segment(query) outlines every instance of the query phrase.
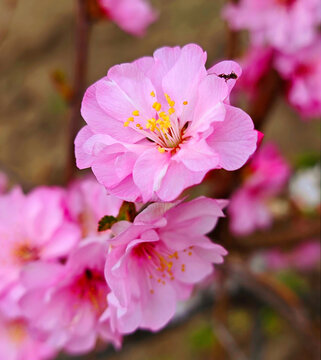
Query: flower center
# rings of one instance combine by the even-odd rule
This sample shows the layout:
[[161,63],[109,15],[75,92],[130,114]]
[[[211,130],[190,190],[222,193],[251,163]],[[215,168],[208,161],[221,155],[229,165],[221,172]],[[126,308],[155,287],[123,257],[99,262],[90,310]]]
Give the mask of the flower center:
[[297,1],[295,0],[276,0],[277,4],[278,4],[285,7],[290,7]]
[[8,324],[8,330],[10,338],[13,342],[18,344],[20,343],[25,339],[27,335],[24,323],[20,320],[14,320]]
[[[136,121],[140,118],[140,113],[137,109],[133,111],[131,116],[124,122],[124,126],[126,127],[135,125],[136,130],[144,134],[146,138],[152,141],[158,145],[157,149],[161,153],[168,151],[172,152],[173,150],[177,149],[184,139],[184,134],[187,126],[182,126],[179,119],[175,114],[175,103],[168,94],[164,94],[168,105],[168,110],[163,112],[161,102],[154,101],[153,108],[156,112],[156,117],[145,120],[147,119],[142,119],[145,124],[145,128],[141,123]],[[152,90],[150,96],[155,97],[155,93]],[[187,105],[188,101],[184,101],[182,105]]]
[[93,306],[97,312],[101,312],[105,305],[106,301],[107,290],[107,286],[103,276],[101,272],[91,269],[86,268],[82,274],[76,279],[71,289],[73,294],[80,300],[86,300],[90,302]]
[[20,262],[25,263],[32,261],[38,260],[39,258],[38,249],[29,245],[30,244],[23,244],[21,245],[15,249],[15,255],[18,259]]
[[[155,244],[149,243],[142,243],[133,248],[133,254],[139,262],[139,266],[143,265],[148,275],[147,279],[149,286],[151,294],[154,294],[153,284],[156,284],[151,281],[156,280],[157,284],[165,285],[168,280],[174,281],[175,279],[173,272],[173,266],[175,267],[176,262],[179,260],[179,255],[177,251],[171,252],[166,248],[156,248]],[[183,250],[188,256],[192,256],[192,252],[193,246],[191,246]],[[182,263],[180,266],[180,271],[185,273],[186,269],[186,264]]]

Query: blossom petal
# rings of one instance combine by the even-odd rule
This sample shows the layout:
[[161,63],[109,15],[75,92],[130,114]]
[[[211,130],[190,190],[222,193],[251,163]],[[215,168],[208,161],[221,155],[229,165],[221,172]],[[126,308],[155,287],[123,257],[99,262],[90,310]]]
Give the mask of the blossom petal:
[[207,139],[208,144],[214,151],[218,153],[220,160],[220,166],[227,170],[236,170],[245,164],[248,159],[256,149],[257,137],[257,133],[254,129],[253,123],[250,117],[240,109],[227,105],[226,106],[226,119],[222,122],[218,122],[213,125],[213,133]]
[[156,191],[159,189],[162,179],[165,175],[168,167],[169,161],[169,155],[166,153],[161,154],[155,147],[151,149],[146,151],[140,155],[135,164],[133,171],[133,178],[135,183],[141,191],[142,195],[143,202],[147,202],[152,196],[154,191]]

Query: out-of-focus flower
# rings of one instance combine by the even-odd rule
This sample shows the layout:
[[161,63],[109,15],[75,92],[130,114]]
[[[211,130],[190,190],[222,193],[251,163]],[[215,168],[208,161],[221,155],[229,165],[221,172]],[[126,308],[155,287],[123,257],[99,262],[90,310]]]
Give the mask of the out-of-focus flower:
[[280,54],[276,57],[275,62],[276,69],[280,72],[281,76],[288,82],[287,98],[289,103],[305,118],[316,118],[321,116],[321,37],[318,37],[316,41],[310,46],[290,55]]
[[299,171],[295,173],[290,182],[290,197],[300,209],[307,212],[316,210],[320,209],[321,201],[321,169],[319,165],[317,165],[311,168],[299,170]]
[[121,222],[114,225],[112,229],[117,235],[110,242],[110,250],[106,260],[105,274],[106,280],[112,291],[108,296],[108,307],[101,321],[109,321],[112,328],[124,333],[129,333],[141,328],[157,331],[168,323],[175,313],[177,301],[187,299],[190,295],[194,285],[213,272],[213,264],[223,262],[223,256],[227,254],[224,248],[212,242],[204,235],[213,229],[219,217],[224,216],[221,209],[227,202],[201,197],[189,202],[181,203],[155,203],[150,205],[137,216],[133,223]]
[[249,30],[252,44],[255,45],[271,46],[279,50],[284,53],[293,53],[310,44],[316,39],[318,32],[318,27],[321,22],[321,2],[317,0],[241,0],[236,4],[228,4],[224,9],[223,14],[233,29],[238,30],[244,29]]
[[306,241],[299,245],[289,252],[283,252],[277,249],[266,251],[258,255],[261,259],[264,269],[275,270],[292,269],[296,269],[301,271],[305,271],[313,269],[320,261],[321,256],[321,252],[320,239],[316,240],[312,240]]
[[31,192],[25,196],[19,188],[15,188],[10,192],[1,196],[0,201],[0,237],[1,241],[0,262],[0,292],[13,283],[19,278],[20,271],[27,263],[39,260],[39,259],[51,261],[66,256],[79,240],[80,236],[79,228],[69,220],[65,213],[64,204],[65,192],[59,188],[54,188],[40,187]]
[[0,358],[4,360],[42,360],[55,358],[55,351],[47,343],[40,341],[32,337],[32,333],[28,327],[28,325],[23,318],[7,318],[4,314],[0,314]]
[[98,238],[82,242],[70,255],[65,265],[39,261],[26,266],[22,274],[22,282],[26,290],[20,302],[23,314],[29,319],[36,331],[40,333],[51,346],[58,349],[62,348],[66,351],[72,353],[81,353],[90,351],[94,348],[98,335],[108,341],[112,341],[116,346],[120,346],[121,338],[117,333],[111,333],[106,323],[102,326],[99,322],[99,318],[108,305],[106,299],[109,289],[104,278],[104,268],[108,243]]
[[228,209],[230,217],[230,223],[231,231],[237,235],[248,235],[256,229],[263,229],[269,227],[272,221],[272,216],[267,203],[270,199],[278,194],[286,184],[290,174],[290,169],[288,164],[282,157],[275,145],[271,143],[267,143],[261,147],[259,151],[255,154],[249,164],[245,169],[246,175],[244,182],[238,190],[232,195],[230,205]]
[[157,16],[156,11],[154,11],[150,5],[147,0],[97,0],[100,8],[103,12],[105,17],[116,23],[121,29],[133,35],[138,36],[143,36],[145,33],[148,26],[156,20]]
[[[106,190],[93,176],[77,180],[71,184],[67,190],[66,200],[68,212],[70,214],[72,221],[78,224],[82,231],[82,237],[93,236],[97,235],[98,222],[103,216],[107,215],[117,217],[122,204],[122,200],[107,194]],[[105,236],[106,232],[100,234]]]
[[241,89],[247,93],[253,100],[257,94],[258,87],[261,80],[267,73],[273,65],[273,58],[274,52],[272,48],[255,46],[248,49],[248,50],[244,57],[239,60],[239,62],[242,67],[242,75],[237,83],[237,89]]
[[235,170],[241,167],[256,149],[257,134],[250,117],[240,109],[228,105],[229,93],[240,71],[240,67],[236,63],[227,61],[216,65],[208,71],[205,69],[206,54],[198,45],[190,44],[183,47],[163,48],[156,51],[153,57],[145,57],[131,63],[118,65],[111,68],[106,77],[98,81],[87,90],[82,103],[82,115],[88,124],[79,133],[75,141],[77,165],[81,169],[91,167],[99,182],[103,184],[110,193],[125,200],[146,202],[152,200],[173,201],[187,187],[200,183],[209,170],[217,168]]

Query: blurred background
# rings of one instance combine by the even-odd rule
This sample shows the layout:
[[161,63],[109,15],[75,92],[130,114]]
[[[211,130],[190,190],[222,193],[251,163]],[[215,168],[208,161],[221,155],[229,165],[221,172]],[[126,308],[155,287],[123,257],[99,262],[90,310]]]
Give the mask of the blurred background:
[[[174,360],[219,359],[303,360],[312,358],[305,352],[309,330],[317,337],[320,326],[320,263],[317,259],[312,266],[304,269],[295,267],[295,260],[289,266],[268,268],[262,277],[260,262],[271,241],[279,251],[291,252],[301,241],[320,241],[320,204],[312,211],[288,211],[288,203],[284,211],[284,201],[276,203],[276,223],[269,233],[257,232],[246,238],[231,238],[226,240],[225,246],[230,252],[231,259],[236,258],[232,274],[221,273],[216,276],[221,279],[231,275],[228,281],[218,281],[217,285],[204,286],[203,296],[196,296],[170,327],[156,334],[138,332],[126,340],[123,349],[118,353],[109,348],[105,354],[99,347],[95,353],[78,359]],[[57,88],[54,74],[59,74],[68,83],[72,83],[74,66],[74,53],[75,5],[72,0],[0,0],[0,92],[0,170],[7,173],[12,183],[20,183],[27,190],[39,184],[63,184],[66,160],[69,108]],[[227,26],[221,16],[224,0],[154,0],[153,5],[159,12],[159,20],[152,24],[144,38],[135,38],[122,31],[112,22],[102,21],[92,27],[90,37],[90,49],[87,84],[91,84],[103,76],[112,65],[131,61],[139,57],[152,54],[155,49],[167,45],[172,46],[195,42],[208,52],[208,67],[220,60],[227,58],[229,37]],[[282,154],[295,170],[313,165],[318,161],[320,148],[320,121],[303,122],[295,111],[280,96],[269,110],[261,130],[265,135],[264,141],[273,140],[279,147]],[[238,259],[245,261],[260,278],[258,282],[238,267]],[[291,323],[291,313],[285,306],[292,307],[300,319],[308,319],[310,328],[306,331],[306,321]],[[208,182],[194,191],[211,194],[216,193]],[[264,301],[271,293],[278,292],[283,301],[277,302],[272,295],[272,300]],[[217,231],[224,231],[227,225],[223,222]],[[240,48],[246,41],[246,36],[241,38]],[[286,243],[280,247],[284,237]],[[61,354],[61,359],[68,358]]]

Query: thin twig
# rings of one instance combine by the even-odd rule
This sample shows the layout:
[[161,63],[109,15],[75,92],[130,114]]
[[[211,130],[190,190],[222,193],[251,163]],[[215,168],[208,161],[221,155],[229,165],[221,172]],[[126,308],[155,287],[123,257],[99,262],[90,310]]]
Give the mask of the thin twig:
[[220,343],[221,343],[231,359],[234,360],[248,360],[248,359],[238,345],[236,341],[227,328],[223,323],[216,318],[214,318],[213,331],[215,334]]
[[90,22],[87,11],[87,0],[76,0],[76,20],[75,43],[76,41],[75,58],[74,78],[73,87],[73,97],[71,103],[71,108],[69,128],[68,139],[68,148],[66,172],[66,182],[70,181],[73,177],[76,170],[76,166],[74,152],[74,140],[81,125],[80,107],[86,84],[87,66],[88,60],[89,42]]

